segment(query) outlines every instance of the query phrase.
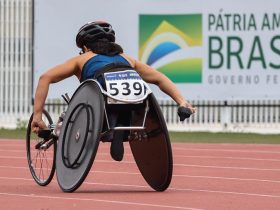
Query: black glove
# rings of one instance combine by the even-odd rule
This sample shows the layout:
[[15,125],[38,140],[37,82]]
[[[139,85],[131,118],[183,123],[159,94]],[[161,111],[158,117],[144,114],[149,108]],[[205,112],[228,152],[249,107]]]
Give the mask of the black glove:
[[42,138],[46,140],[50,139],[51,137],[51,130],[47,128],[43,129],[40,129],[38,133],[38,137]]
[[180,121],[184,121],[185,119],[190,117],[192,114],[192,113],[191,109],[181,106],[178,108],[178,112],[177,112],[180,118]]

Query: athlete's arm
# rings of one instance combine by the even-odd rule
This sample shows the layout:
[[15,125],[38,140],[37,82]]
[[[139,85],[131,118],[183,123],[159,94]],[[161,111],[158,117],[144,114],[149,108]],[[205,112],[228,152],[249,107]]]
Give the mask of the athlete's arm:
[[179,91],[174,83],[167,77],[165,75],[146,64],[134,59],[129,56],[125,54],[124,53],[124,57],[127,58],[137,71],[140,75],[146,82],[154,84],[158,86],[161,90],[167,94],[180,106],[182,106],[190,108],[193,113],[194,113],[196,109],[192,107],[192,105],[186,101]]
[[58,82],[64,79],[77,74],[79,68],[78,67],[77,57],[76,57],[69,60],[62,64],[56,66],[48,70],[48,71],[41,75],[38,84],[35,95],[34,106],[34,113],[33,117],[32,128],[33,132],[38,132],[39,128],[41,128],[45,127],[45,125],[42,121],[42,113],[45,101],[47,97],[50,84]]

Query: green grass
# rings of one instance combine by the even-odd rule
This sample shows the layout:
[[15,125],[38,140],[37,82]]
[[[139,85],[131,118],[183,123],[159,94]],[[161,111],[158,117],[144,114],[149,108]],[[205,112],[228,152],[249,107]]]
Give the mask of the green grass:
[[[245,143],[268,144],[280,144],[280,135],[265,135],[259,134],[237,133],[219,133],[199,132],[170,132],[170,137],[172,142],[193,143]],[[17,129],[13,130],[5,129],[0,129],[0,139],[25,139],[26,131],[25,129]]]
[[0,129],[0,138],[3,139],[25,139],[26,131],[26,129]]
[[172,142],[198,143],[242,143],[263,144],[280,144],[280,136],[279,134],[271,135],[273,134],[265,135],[260,134],[244,133],[220,133],[198,132],[170,132],[170,137]]

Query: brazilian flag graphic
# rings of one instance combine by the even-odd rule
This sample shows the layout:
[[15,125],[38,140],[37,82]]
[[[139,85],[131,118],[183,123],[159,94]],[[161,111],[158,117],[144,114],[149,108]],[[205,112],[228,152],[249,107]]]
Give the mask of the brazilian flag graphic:
[[175,83],[202,83],[202,14],[193,14],[191,15],[140,15],[139,22],[140,29],[139,30],[139,58],[141,61],[150,65],[166,75]]

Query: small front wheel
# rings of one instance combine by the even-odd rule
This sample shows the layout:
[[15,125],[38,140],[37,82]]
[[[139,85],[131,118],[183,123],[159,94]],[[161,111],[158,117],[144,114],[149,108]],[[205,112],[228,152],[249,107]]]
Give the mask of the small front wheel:
[[[33,118],[33,113],[29,120],[26,136],[26,144],[27,158],[30,171],[32,176],[37,184],[41,186],[45,186],[49,184],[54,176],[55,170],[55,161],[56,157],[57,139],[43,139],[37,136],[37,134],[33,133],[31,129],[31,125]],[[48,112],[45,109],[43,112],[43,120],[47,126],[54,124]]]

